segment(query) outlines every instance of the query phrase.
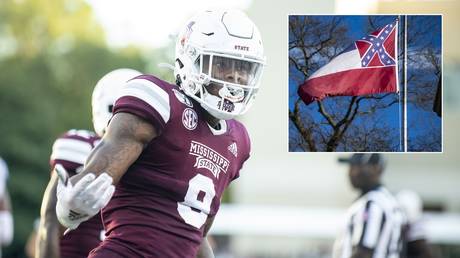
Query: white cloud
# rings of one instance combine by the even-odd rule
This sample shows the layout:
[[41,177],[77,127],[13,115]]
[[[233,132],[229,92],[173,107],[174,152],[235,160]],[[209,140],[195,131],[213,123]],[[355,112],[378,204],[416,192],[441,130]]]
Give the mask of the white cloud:
[[252,0],[228,0],[224,1],[202,0],[191,1],[183,0],[168,0],[164,1],[142,0],[86,0],[93,9],[97,20],[101,24],[105,31],[109,45],[113,47],[122,47],[130,44],[148,48],[154,48],[166,45],[170,41],[169,36],[177,34],[181,27],[192,15],[198,11],[216,7],[247,9]]

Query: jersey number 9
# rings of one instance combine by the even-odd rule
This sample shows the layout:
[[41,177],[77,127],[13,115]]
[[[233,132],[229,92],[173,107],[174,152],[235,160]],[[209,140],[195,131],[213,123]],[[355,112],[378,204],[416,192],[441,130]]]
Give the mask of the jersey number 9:
[[201,228],[206,221],[211,207],[212,201],[216,193],[215,192],[213,181],[209,178],[200,174],[199,173],[189,181],[189,186],[183,202],[178,203],[177,209],[180,215],[184,220],[188,224],[193,226],[197,228]]

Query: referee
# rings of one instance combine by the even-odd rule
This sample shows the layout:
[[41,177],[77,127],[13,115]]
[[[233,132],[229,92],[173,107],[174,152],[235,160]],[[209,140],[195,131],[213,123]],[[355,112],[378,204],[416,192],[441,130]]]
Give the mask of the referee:
[[385,161],[382,155],[375,153],[357,153],[348,158],[340,158],[339,162],[347,163],[350,165],[349,172],[349,177],[351,184],[355,189],[359,190],[361,195],[352,205],[347,212],[341,234],[337,239],[334,246],[334,258],[400,258],[402,243],[402,232],[404,221],[404,216],[401,211],[397,202],[391,194],[381,183],[381,176],[385,168]]

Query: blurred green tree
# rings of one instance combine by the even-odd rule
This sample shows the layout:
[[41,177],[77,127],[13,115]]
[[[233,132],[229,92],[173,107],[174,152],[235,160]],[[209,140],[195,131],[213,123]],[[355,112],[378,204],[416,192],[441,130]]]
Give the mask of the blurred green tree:
[[82,0],[2,0],[0,3],[0,19],[2,31],[14,39],[16,54],[22,56],[33,57],[44,51],[67,44],[67,47],[78,41],[85,41],[95,43],[101,46],[104,45],[104,34],[102,29],[93,18],[90,6]]
[[49,178],[49,168],[48,161],[53,141],[61,134],[70,129],[92,129],[91,118],[91,94],[96,81],[106,73],[117,68],[126,67],[143,71],[147,69],[168,79],[172,79],[171,71],[155,71],[152,61],[159,62],[170,58],[163,49],[151,51],[145,56],[141,50],[134,47],[112,50],[106,44],[103,30],[93,17],[91,8],[82,0],[1,0],[0,5],[0,153],[10,167],[10,179],[8,184],[13,203],[15,226],[15,235],[13,244],[3,252],[4,257],[24,257],[23,249],[28,235],[31,231],[34,219],[38,217],[42,194]]

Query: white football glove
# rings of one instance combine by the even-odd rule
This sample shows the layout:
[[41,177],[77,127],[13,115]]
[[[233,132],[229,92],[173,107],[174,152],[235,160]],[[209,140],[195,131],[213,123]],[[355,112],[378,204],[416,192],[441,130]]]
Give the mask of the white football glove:
[[89,219],[100,211],[104,207],[108,204],[116,188],[112,185],[113,179],[107,173],[103,173],[96,178],[94,174],[90,173],[81,178],[73,187],[70,181],[67,171],[60,164],[56,164],[55,170],[59,178],[57,189],[57,199],[56,212],[59,222],[64,226],[70,229],[78,228],[79,224]]

